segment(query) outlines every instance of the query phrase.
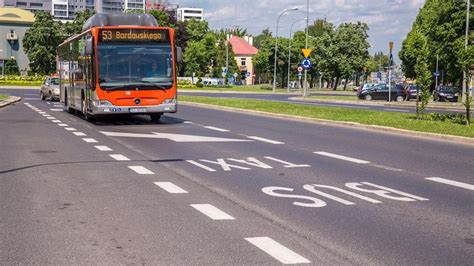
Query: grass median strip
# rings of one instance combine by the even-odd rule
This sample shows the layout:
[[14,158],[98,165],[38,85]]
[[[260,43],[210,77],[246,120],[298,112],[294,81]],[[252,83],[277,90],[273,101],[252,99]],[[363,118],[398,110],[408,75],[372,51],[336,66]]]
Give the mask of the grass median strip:
[[259,100],[219,98],[192,96],[180,96],[180,101],[184,101],[237,108],[245,110],[253,110],[265,112],[298,116],[302,117],[323,119],[335,121],[354,122],[367,125],[375,125],[415,131],[469,137],[474,138],[474,126],[466,126],[447,121],[416,120],[414,114],[405,114],[389,112],[356,109],[336,107],[308,106],[288,103],[275,102]]
[[6,100],[9,96],[8,95],[0,94],[0,102],[2,100]]

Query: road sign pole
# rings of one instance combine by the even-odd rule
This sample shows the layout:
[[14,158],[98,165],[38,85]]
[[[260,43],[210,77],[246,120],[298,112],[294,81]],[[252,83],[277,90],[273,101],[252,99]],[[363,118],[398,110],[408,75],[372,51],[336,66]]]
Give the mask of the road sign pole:
[[[306,25],[306,43],[305,48],[308,49],[308,38],[309,34],[308,30],[309,24],[309,0],[307,0],[307,8]],[[305,69],[304,74],[304,89],[303,96],[308,96],[307,79],[307,69]]]
[[438,78],[439,74],[438,69],[439,57],[437,53],[436,60],[437,58],[436,63],[436,68],[435,83],[435,90],[438,86]]
[[390,54],[389,67],[389,102],[391,102],[391,78],[392,74],[391,76],[392,70],[392,55],[393,47],[394,43],[392,42],[390,42],[389,45]]

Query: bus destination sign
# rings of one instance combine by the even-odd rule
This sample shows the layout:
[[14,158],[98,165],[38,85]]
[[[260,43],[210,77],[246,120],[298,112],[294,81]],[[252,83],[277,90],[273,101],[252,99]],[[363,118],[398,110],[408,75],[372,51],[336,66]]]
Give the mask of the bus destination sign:
[[165,30],[136,29],[135,29],[104,29],[99,32],[99,41],[102,42],[164,42],[168,41],[168,32]]

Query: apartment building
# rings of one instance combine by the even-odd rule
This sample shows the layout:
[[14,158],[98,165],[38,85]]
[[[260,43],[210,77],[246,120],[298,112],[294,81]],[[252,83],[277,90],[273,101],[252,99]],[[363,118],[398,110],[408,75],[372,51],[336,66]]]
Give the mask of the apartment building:
[[52,6],[51,0],[19,0],[21,1],[13,0],[0,0],[0,7],[15,7],[23,9],[28,11],[35,12],[41,10],[49,12],[51,11],[51,4]]
[[204,9],[200,8],[196,8],[180,7],[181,8],[177,8],[177,17],[178,21],[186,21],[191,19],[195,19],[201,21],[203,20],[203,17]]

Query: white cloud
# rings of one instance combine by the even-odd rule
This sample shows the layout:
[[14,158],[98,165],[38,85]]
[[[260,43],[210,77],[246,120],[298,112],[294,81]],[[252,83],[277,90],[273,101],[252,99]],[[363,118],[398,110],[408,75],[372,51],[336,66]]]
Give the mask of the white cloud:
[[[426,0],[310,0],[310,22],[319,19],[325,18],[336,25],[341,23],[361,21],[367,23],[370,29],[369,34],[373,52],[378,51],[388,51],[388,41],[395,41],[395,54],[399,50],[406,35],[409,31],[418,12]],[[292,22],[306,17],[306,0],[203,0],[199,1],[187,0],[175,0],[181,6],[203,7],[205,11],[205,18],[213,29],[228,28],[237,25],[243,28],[247,28],[248,32],[255,35],[259,34],[263,29],[268,28],[274,33],[279,12],[289,7],[298,7],[299,11],[290,12],[281,18],[279,26],[279,36],[289,36],[289,26]],[[304,27],[304,23],[297,24],[300,30]]]

